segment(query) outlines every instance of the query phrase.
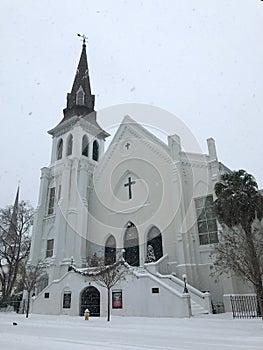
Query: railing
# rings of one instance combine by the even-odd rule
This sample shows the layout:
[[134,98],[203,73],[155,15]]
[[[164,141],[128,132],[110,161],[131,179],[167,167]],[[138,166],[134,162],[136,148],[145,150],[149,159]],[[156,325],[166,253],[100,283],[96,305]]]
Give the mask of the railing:
[[[210,293],[204,293],[195,288],[189,284],[187,284],[187,288],[191,298],[193,301],[202,307],[210,313],[212,310],[210,297]],[[184,287],[184,281],[175,276],[171,275],[163,275],[157,272],[155,274],[158,278],[163,279],[168,283],[172,285],[178,292],[183,293]]]
[[231,306],[232,308],[233,318],[260,318],[261,316],[260,308],[258,300],[256,296],[254,295],[231,295],[230,298]]

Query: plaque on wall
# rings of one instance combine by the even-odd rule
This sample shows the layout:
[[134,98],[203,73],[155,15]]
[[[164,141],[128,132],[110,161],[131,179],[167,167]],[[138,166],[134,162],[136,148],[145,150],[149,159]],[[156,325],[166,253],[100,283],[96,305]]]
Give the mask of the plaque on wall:
[[115,290],[113,291],[112,292],[112,308],[115,309],[121,309],[122,307],[122,290]]

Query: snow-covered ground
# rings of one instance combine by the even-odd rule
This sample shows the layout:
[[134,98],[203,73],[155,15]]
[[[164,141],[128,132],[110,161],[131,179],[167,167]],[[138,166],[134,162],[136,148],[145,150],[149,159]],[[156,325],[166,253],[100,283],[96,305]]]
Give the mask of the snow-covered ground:
[[[104,350],[183,350],[188,349],[201,350],[240,350],[245,349],[252,350],[263,350],[263,323],[261,319],[241,320],[233,320],[231,314],[211,315],[205,315],[188,319],[156,318],[113,317],[110,323],[103,318],[92,318],[86,322],[83,317],[30,315],[27,320],[24,315],[20,315],[13,313],[0,313],[0,350]],[[18,323],[15,327],[12,322]]]

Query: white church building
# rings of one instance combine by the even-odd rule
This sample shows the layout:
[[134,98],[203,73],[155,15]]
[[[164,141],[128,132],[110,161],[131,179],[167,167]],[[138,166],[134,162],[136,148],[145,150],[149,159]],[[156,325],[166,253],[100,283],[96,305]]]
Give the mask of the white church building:
[[[95,255],[105,258],[105,263],[114,262],[121,254],[130,266],[129,273],[111,289],[111,311],[113,315],[162,317],[181,317],[210,312],[218,305],[223,305],[225,295],[246,292],[244,285],[235,276],[212,276],[213,264],[211,253],[219,238],[219,227],[212,209],[214,186],[222,173],[230,170],[218,160],[215,142],[211,137],[207,141],[207,154],[188,153],[182,149],[179,135],[169,136],[166,144],[129,116],[120,116],[122,120],[109,147],[105,150],[105,140],[110,135],[99,126],[94,106],[95,98],[91,91],[85,41],[84,40],[80,59],[71,92],[67,96],[67,105],[63,112],[65,117],[48,133],[52,136],[51,164],[42,168],[38,203],[34,222],[30,256],[30,263],[36,264],[41,260],[47,264],[46,273],[41,277],[32,306],[33,313],[82,315],[87,307],[92,316],[104,316],[107,312],[107,290],[89,278],[69,269],[70,264],[83,272],[89,265],[90,259]],[[147,263],[147,252],[152,251],[152,261]],[[229,308],[225,301],[225,309]]]

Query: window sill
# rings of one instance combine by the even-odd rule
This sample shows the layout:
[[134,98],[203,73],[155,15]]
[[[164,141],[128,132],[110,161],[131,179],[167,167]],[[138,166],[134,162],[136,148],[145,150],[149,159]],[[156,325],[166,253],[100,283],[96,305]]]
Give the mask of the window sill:
[[204,245],[199,245],[199,251],[202,252],[206,252],[210,251],[209,252],[213,250],[214,249],[214,245],[216,244],[206,244]]
[[49,214],[45,215],[44,220],[47,219],[51,219],[55,217],[55,213],[51,213],[53,214]]

